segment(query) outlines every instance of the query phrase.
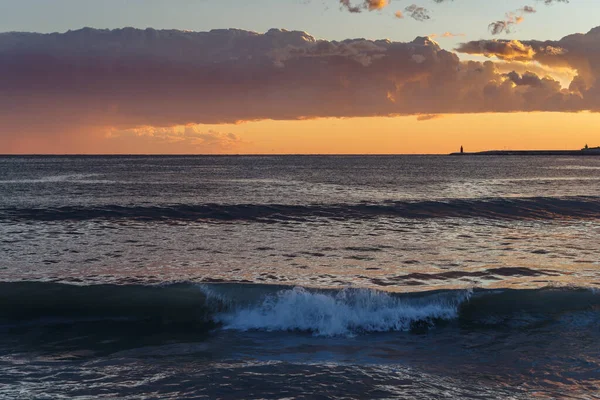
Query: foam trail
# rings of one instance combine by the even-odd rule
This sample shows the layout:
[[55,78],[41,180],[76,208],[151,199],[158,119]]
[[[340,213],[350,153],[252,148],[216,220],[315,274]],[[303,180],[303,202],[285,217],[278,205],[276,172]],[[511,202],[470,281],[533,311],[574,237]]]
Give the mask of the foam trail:
[[268,296],[258,306],[250,306],[230,312],[219,317],[225,328],[239,330],[293,331],[294,330],[311,332],[319,336],[330,336],[349,335],[365,332],[408,331],[418,323],[433,325],[435,320],[450,320],[458,317],[458,309],[461,303],[470,297],[470,291],[460,292],[453,298],[432,296],[427,298],[410,300],[396,298],[386,293],[367,289],[347,289],[337,292],[312,292],[300,287],[284,290]]
[[101,174],[62,174],[60,175],[53,175],[36,178],[26,179],[18,179],[0,180],[0,184],[19,184],[52,183],[103,183],[111,181],[92,179],[101,176]]

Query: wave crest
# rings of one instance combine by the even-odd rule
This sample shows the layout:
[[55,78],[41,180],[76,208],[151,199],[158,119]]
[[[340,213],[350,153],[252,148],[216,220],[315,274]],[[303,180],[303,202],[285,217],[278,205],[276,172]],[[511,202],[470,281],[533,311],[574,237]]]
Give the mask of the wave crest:
[[391,217],[413,219],[446,218],[480,218],[502,220],[548,220],[568,218],[593,219],[600,219],[600,197],[573,196],[560,198],[547,197],[458,199],[415,201],[390,201],[379,203],[291,205],[287,204],[178,204],[159,206],[127,206],[121,205],[73,206],[42,208],[28,208],[10,207],[0,209],[0,220],[78,221],[91,220],[175,221],[209,221],[220,222],[241,221],[269,223],[323,219],[345,220],[366,219],[381,217]]
[[338,292],[312,292],[304,288],[297,287],[292,289],[283,290],[268,296],[257,306],[249,306],[221,315],[219,319],[227,329],[246,330],[289,331],[295,330],[312,332],[316,335],[325,336],[351,335],[356,333],[369,332],[406,331],[423,324],[430,326],[437,320],[448,320],[457,318],[460,304],[470,297],[469,291],[459,293],[451,297],[436,296],[432,299],[401,299],[383,292],[367,289],[345,289]]
[[234,283],[212,284],[180,283],[160,286],[114,285],[79,286],[45,282],[0,282],[0,337],[4,327],[16,325],[60,325],[68,329],[75,326],[85,330],[88,323],[95,321],[103,326],[89,325],[96,335],[98,328],[111,336],[119,332],[128,332],[135,327],[134,332],[192,335],[203,334],[218,328],[243,331],[253,330],[270,331],[296,331],[309,332],[319,336],[349,336],[377,332],[404,331],[422,331],[444,321],[451,321],[462,329],[503,329],[536,325],[542,321],[562,326],[596,325],[600,323],[600,297],[598,291],[582,288],[506,289],[456,290],[398,294],[365,288],[326,289]]

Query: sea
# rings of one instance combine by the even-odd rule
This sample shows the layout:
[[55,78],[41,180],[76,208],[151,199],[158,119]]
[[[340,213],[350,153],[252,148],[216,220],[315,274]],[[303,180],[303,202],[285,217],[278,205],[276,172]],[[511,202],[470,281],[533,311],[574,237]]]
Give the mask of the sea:
[[600,157],[521,156],[1,156],[0,161],[0,399],[600,399]]

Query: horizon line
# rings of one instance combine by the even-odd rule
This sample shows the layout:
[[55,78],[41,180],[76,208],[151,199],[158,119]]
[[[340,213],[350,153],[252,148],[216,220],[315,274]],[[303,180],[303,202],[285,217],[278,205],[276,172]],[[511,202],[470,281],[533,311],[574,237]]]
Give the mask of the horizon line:
[[[166,157],[171,156],[184,157],[188,156],[207,157],[245,157],[252,156],[256,157],[275,156],[363,156],[444,156],[457,154],[461,152],[452,151],[447,153],[250,153],[246,154],[242,153],[225,153],[221,154],[199,153],[102,153],[0,153],[0,157],[48,157],[52,156],[59,157],[83,157],[87,156],[92,157],[123,156],[133,156],[142,157],[155,156]],[[487,150],[464,152],[463,155],[477,155],[478,153],[495,152],[559,152],[563,151],[574,152],[583,151],[583,149],[554,149],[550,150],[538,149],[533,150],[529,149],[522,150],[506,149],[494,150]]]

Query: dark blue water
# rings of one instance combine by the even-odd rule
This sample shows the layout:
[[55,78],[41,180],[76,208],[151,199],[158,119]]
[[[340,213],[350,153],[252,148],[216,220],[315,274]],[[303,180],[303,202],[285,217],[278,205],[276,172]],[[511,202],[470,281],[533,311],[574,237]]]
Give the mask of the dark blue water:
[[0,157],[0,398],[407,398],[600,398],[600,158],[568,157]]

